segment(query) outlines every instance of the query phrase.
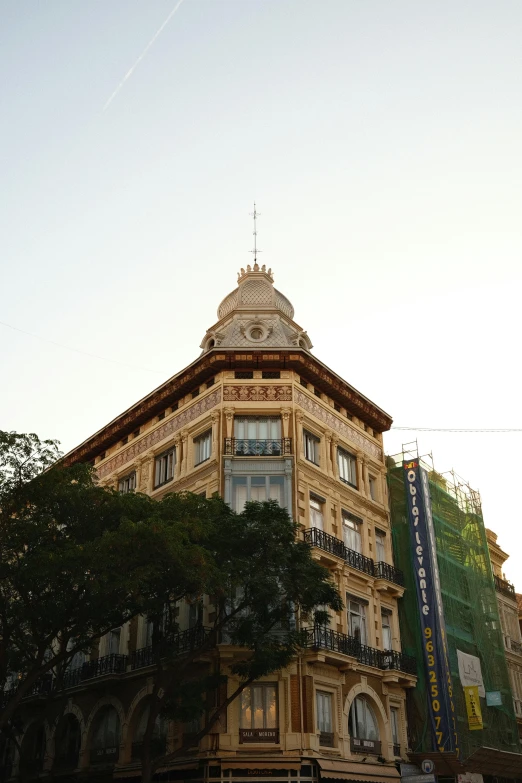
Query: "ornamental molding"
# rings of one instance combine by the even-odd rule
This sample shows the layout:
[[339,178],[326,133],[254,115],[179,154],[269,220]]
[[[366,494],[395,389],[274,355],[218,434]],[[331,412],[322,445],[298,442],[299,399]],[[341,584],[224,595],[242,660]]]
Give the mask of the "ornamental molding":
[[367,453],[377,460],[382,461],[382,450],[359,432],[353,427],[339,419],[329,411],[297,389],[295,391],[295,402],[309,413],[345,438],[358,446]]
[[217,389],[164,423],[159,427],[108,461],[97,469],[98,478],[103,478],[125,464],[133,460],[138,456],[166,438],[185,427],[200,416],[213,408],[221,402],[221,390]]
[[241,401],[246,402],[257,402],[261,401],[265,402],[292,401],[292,387],[289,385],[254,386],[250,385],[224,386],[223,398],[225,402],[237,402]]

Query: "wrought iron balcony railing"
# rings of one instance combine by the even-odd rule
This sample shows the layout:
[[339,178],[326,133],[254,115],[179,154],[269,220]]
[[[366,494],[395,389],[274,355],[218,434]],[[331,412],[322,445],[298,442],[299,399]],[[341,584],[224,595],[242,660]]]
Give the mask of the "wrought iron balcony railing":
[[170,640],[166,639],[160,641],[159,647],[148,646],[143,648],[139,648],[130,655],[130,662],[131,670],[133,670],[156,664],[158,652],[161,657],[175,656],[182,655],[196,648],[201,647],[211,633],[211,629],[198,625],[178,633]]
[[374,564],[372,559],[346,547],[344,542],[331,535],[326,533],[318,528],[314,527],[304,531],[304,539],[310,544],[343,559],[351,566],[372,576],[374,575]]
[[494,574],[495,587],[496,591],[501,593],[509,597],[514,599],[516,598],[514,585],[507,581],[501,578]]
[[382,561],[374,563],[375,574],[376,578],[384,579],[404,587],[404,575],[402,571],[387,563]]
[[315,546],[334,555],[341,558],[351,566],[368,574],[380,579],[384,579],[404,587],[404,577],[403,572],[391,565],[382,561],[375,563],[372,559],[346,547],[343,541],[317,528],[313,527],[304,531],[304,538],[311,546]]
[[381,755],[381,740],[374,740],[351,737],[350,740],[350,748],[352,753],[362,753],[376,755]]
[[319,732],[319,745],[321,746],[333,748],[334,746],[334,733],[330,732]]
[[82,665],[81,676],[82,681],[110,674],[120,674],[125,672],[127,664],[127,656],[119,654],[110,654],[105,656],[88,661]]
[[224,454],[228,456],[258,457],[276,456],[274,457],[288,456],[292,454],[292,438],[272,439],[225,438]]
[[304,638],[304,645],[308,648],[324,649],[350,656],[356,658],[359,663],[384,670],[392,669],[415,675],[417,671],[416,659],[398,651],[388,650],[379,650],[363,644],[356,638],[318,625],[303,629]]

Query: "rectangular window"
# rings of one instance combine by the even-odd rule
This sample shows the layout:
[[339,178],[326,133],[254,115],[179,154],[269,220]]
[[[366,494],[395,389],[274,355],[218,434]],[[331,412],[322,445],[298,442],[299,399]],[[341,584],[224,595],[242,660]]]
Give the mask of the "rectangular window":
[[376,501],[378,500],[377,493],[377,480],[375,476],[369,475],[369,490],[370,496],[372,500]]
[[385,534],[383,532],[376,530],[375,532],[376,554],[376,562],[386,562]]
[[[275,683],[258,683],[244,689],[241,694],[240,701],[240,728],[244,730],[252,730],[277,729],[278,725],[277,694],[277,687]],[[248,741],[255,741],[254,737],[248,737]],[[266,740],[266,738],[260,737],[260,741]]]
[[155,467],[154,486],[156,488],[172,480],[174,476],[174,469],[176,461],[176,451],[174,446],[171,449],[156,457],[155,460]]
[[358,553],[362,553],[362,539],[361,532],[362,520],[349,512],[342,511],[343,529],[343,539],[346,547]]
[[134,472],[119,480],[118,485],[118,490],[120,494],[126,494],[135,490],[136,486],[136,472]]
[[384,650],[392,650],[392,640],[391,617],[391,613],[385,610],[381,610],[382,636],[382,646]]
[[108,634],[107,643],[107,655],[115,654],[119,654],[120,650],[121,628],[111,630]]
[[324,529],[323,514],[323,509],[324,503],[315,497],[311,496],[310,499],[310,526],[322,530]]
[[209,459],[211,455],[212,434],[211,430],[208,431],[194,440],[195,454],[195,466]]
[[332,747],[334,738],[333,723],[332,694],[320,691],[316,691],[317,729],[319,733],[319,744],[328,747]]
[[285,506],[284,487],[284,476],[272,475],[274,476],[234,476],[232,479],[232,508],[237,513],[242,513],[246,502],[251,501],[256,501],[261,502],[269,500],[276,500],[281,506]]
[[236,371],[235,374],[235,379],[253,379],[253,371]]
[[262,371],[262,378],[265,379],[280,379],[280,371]]
[[348,452],[338,447],[338,463],[340,479],[344,482],[357,489],[357,474],[356,457]]
[[320,439],[303,429],[303,434],[304,454],[305,458],[310,461],[319,466],[319,449]]
[[399,757],[400,753],[400,745],[399,722],[399,712],[398,708],[392,707],[390,709],[390,717],[392,736],[392,740],[394,748],[394,755]]
[[363,603],[351,598],[347,595],[348,617],[348,629],[349,635],[360,641],[363,646],[367,644],[366,611],[366,607]]
[[236,440],[243,441],[251,441],[255,443],[257,441],[279,441],[281,438],[281,421],[280,417],[254,416],[248,416],[244,417],[235,417],[234,422],[234,436]]

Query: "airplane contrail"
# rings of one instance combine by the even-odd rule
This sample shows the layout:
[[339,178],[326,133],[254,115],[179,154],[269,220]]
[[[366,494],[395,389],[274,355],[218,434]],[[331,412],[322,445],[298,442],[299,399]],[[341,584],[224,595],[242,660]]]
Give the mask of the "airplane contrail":
[[136,68],[143,59],[150,48],[154,43],[170,20],[175,14],[184,0],[179,0],[176,4],[160,27],[154,35],[136,61],[127,72],[112,94],[106,102],[103,108],[103,112],[107,109],[122,87],[132,74]]

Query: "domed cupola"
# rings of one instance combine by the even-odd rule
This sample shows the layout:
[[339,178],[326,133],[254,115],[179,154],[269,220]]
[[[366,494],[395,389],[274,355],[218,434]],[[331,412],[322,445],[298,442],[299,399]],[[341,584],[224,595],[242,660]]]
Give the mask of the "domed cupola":
[[272,270],[254,263],[253,267],[249,265],[238,273],[238,287],[224,298],[218,309],[218,322],[208,330],[201,344],[204,352],[216,347],[227,348],[250,348],[263,347],[278,348],[299,347],[309,351],[313,346],[307,334],[293,321],[294,309],[290,301],[273,286]]

